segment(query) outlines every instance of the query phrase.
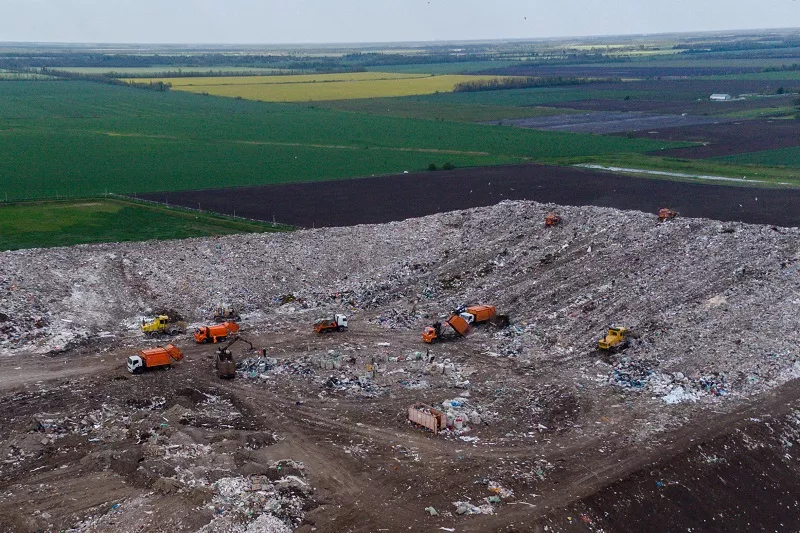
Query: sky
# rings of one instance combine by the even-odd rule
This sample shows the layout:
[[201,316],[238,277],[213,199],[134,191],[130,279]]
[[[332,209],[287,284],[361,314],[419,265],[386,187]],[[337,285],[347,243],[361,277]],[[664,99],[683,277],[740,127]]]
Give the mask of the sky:
[[265,44],[391,42],[503,39],[705,31],[792,27],[800,27],[800,0],[0,0],[0,42]]

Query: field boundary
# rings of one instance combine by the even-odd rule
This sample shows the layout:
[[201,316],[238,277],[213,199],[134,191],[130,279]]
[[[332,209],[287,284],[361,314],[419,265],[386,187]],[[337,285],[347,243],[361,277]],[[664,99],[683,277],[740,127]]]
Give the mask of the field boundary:
[[201,215],[206,218],[224,222],[257,225],[276,232],[297,230],[299,227],[291,224],[227,214],[211,210],[198,209],[187,206],[113,193],[108,193],[102,195],[84,196],[60,196],[56,198],[0,200],[0,208],[7,206],[30,206],[40,204],[72,203],[82,201],[111,201],[123,205],[127,204],[139,207],[168,211],[172,214],[179,215]]

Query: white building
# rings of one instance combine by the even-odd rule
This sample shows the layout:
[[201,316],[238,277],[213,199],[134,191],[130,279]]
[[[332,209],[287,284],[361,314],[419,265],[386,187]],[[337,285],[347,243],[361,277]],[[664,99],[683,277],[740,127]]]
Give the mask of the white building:
[[725,94],[720,93],[716,94],[712,94],[710,97],[710,100],[715,101],[727,101],[732,100],[732,98],[730,94]]

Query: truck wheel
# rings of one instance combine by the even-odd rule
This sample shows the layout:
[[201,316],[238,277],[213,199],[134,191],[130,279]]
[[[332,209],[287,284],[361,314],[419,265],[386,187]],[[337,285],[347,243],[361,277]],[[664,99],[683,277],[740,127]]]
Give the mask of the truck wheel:
[[344,326],[337,326],[336,330],[340,332],[345,330]]
[[203,338],[201,342],[203,344],[207,344],[209,341],[209,339],[207,338]]

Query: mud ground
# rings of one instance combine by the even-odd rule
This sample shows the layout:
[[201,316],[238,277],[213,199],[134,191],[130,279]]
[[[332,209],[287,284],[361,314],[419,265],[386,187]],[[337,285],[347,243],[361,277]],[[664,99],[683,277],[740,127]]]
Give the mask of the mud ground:
[[266,221],[275,221],[303,227],[328,227],[391,222],[453,210],[491,205],[504,200],[527,200],[564,205],[589,205],[655,213],[660,207],[669,206],[686,216],[791,227],[800,225],[800,190],[736,187],[639,178],[573,168],[530,164],[408,174],[338,181],[189,191],[142,195],[145,199],[193,208],[199,204],[208,210]]
[[[796,381],[724,415],[713,411],[684,411],[682,427],[631,445],[637,431],[650,416],[647,406],[629,403],[623,394],[599,397],[552,383],[556,390],[536,419],[545,429],[520,437],[512,403],[500,409],[506,419],[472,429],[479,444],[455,437],[439,438],[406,422],[403,408],[421,395],[404,388],[395,374],[380,381],[388,390],[373,398],[332,391],[303,376],[284,375],[263,381],[241,375],[229,382],[215,377],[210,357],[213,347],[181,342],[187,358],[172,368],[131,377],[122,365],[127,349],[53,357],[24,357],[1,360],[2,440],[18,442],[17,453],[29,452],[0,468],[0,531],[56,531],[72,528],[88,531],[196,531],[226,511],[225,505],[213,502],[210,488],[164,486],[163,477],[175,474],[175,467],[154,461],[151,440],[166,439],[157,446],[211,446],[209,463],[201,469],[208,482],[222,477],[276,474],[275,464],[303,463],[312,490],[306,497],[296,531],[436,531],[445,526],[460,531],[673,531],[691,529],[706,531],[794,530],[800,527],[800,508],[796,499],[798,459],[792,445],[800,431],[800,386]],[[353,331],[320,337],[307,332],[290,335],[248,336],[256,343],[293,360],[314,351],[353,349],[391,340],[393,353],[407,353],[420,348],[415,334],[398,335],[357,323]],[[92,433],[63,435],[40,446],[48,430],[31,431],[30,420],[66,413],[74,418],[100,405],[121,404],[135,419],[158,414],[147,439],[114,421],[104,421],[105,429],[122,428],[122,435]],[[439,345],[434,354],[481,369],[472,382],[490,384],[526,376],[539,382],[548,378],[515,362],[486,358],[473,342]],[[223,419],[174,419],[174,410],[196,407],[208,396],[225,398],[242,416],[230,421]],[[493,495],[491,481],[514,493],[495,505],[492,515],[458,516],[453,501],[478,502]],[[464,393],[444,387],[424,394],[431,403]],[[484,402],[493,396],[492,386],[473,388],[471,401]],[[68,378],[55,379],[65,364],[78,370]],[[365,364],[359,349],[354,350],[360,366]],[[14,373],[19,365],[36,371]],[[426,507],[433,507],[439,516],[429,516]],[[237,350],[237,359],[251,354]]]

